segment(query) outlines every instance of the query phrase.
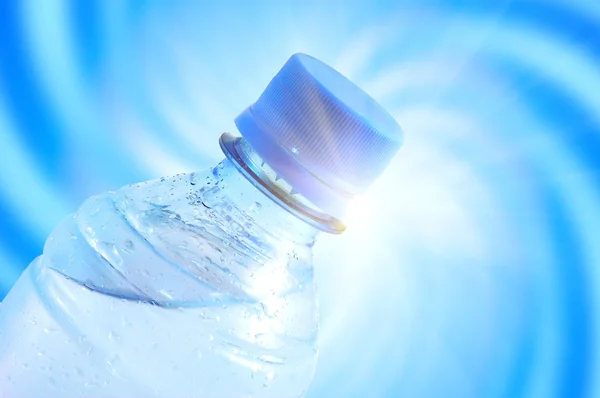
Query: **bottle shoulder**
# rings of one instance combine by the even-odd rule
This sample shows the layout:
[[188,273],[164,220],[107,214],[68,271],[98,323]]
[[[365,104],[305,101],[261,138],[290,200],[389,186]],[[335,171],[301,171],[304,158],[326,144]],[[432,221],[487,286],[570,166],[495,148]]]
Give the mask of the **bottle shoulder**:
[[257,209],[241,208],[212,170],[202,173],[191,173],[135,184],[89,198],[74,215],[65,219],[49,238],[44,251],[47,262],[54,268],[87,286],[115,295],[171,305],[195,305],[199,303],[240,301],[255,302],[296,293],[313,294],[312,245],[297,244],[253,222],[252,212],[261,210],[261,203],[255,202]]
[[[163,255],[187,271],[215,286],[219,286],[227,280],[230,286],[221,286],[236,296],[248,295],[258,298],[275,290],[279,295],[310,279],[312,284],[312,244],[298,244],[285,235],[280,235],[263,224],[257,223],[256,219],[267,205],[252,200],[251,193],[231,189],[232,181],[212,170],[204,172],[184,174],[122,189],[114,194],[115,207],[131,225]],[[279,220],[272,220],[271,225],[277,224]]]

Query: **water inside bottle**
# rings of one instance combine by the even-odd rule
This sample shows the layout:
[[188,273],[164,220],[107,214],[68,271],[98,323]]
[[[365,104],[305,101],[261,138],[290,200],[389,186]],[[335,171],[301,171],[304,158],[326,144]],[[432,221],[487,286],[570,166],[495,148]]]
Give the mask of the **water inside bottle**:
[[[23,276],[11,293],[28,315],[20,319],[36,320],[36,327],[26,326],[34,344],[25,356],[14,360],[38,367],[40,380],[60,396],[85,393],[89,396],[121,396],[126,392],[151,396],[249,396],[282,397],[303,395],[313,373],[316,359],[316,315],[311,263],[304,258],[303,245],[281,245],[281,236],[268,236],[252,219],[265,205],[248,193],[245,198],[231,199],[232,187],[218,187],[228,181],[222,169],[199,181],[199,175],[186,175],[127,188],[89,199],[74,217],[69,218],[59,226],[47,243],[44,254]],[[2,366],[9,366],[10,350],[24,350],[13,345],[2,349]],[[19,325],[3,326],[0,330],[18,333]],[[59,364],[64,368],[59,373],[46,371]]]

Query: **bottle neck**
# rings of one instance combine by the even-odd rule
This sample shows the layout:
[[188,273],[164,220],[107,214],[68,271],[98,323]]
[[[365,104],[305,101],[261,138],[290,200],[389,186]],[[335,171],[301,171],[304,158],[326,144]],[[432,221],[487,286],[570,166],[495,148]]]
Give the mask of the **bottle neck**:
[[[282,242],[288,242],[292,245],[312,246],[321,230],[293,215],[283,207],[274,201],[243,175],[231,160],[226,158],[217,165],[211,172],[215,182],[213,187],[204,186],[201,196],[203,205],[225,219],[227,225],[237,225],[241,232],[246,233],[258,241],[271,240],[275,246],[280,246]],[[204,181],[197,181],[198,185],[205,183]],[[265,234],[269,236],[273,239],[266,239]]]
[[329,233],[340,234],[346,229],[344,223],[338,219],[324,212],[297,192],[289,183],[283,179],[265,162],[258,155],[243,138],[224,133],[220,139],[220,146],[227,157],[228,165],[236,169],[238,175],[256,188],[253,192],[261,195],[263,199],[260,203],[265,202],[265,195],[269,200],[268,207],[273,208],[271,217],[282,218],[280,219],[294,217],[294,224],[300,222],[305,225],[303,228],[311,227],[311,230],[324,231]]

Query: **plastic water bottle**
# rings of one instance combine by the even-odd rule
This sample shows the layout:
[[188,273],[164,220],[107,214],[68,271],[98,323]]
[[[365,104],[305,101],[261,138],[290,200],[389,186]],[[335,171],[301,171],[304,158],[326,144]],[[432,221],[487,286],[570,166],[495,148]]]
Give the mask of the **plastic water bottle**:
[[184,174],[138,184],[89,198],[74,215],[68,217],[50,234],[41,256],[31,263],[0,306],[0,397],[297,397],[305,394],[315,370],[317,354],[318,316],[312,265],[312,247],[320,231],[339,234],[346,228],[341,220],[347,202],[365,190],[383,170],[402,143],[402,132],[394,120],[371,98],[336,71],[308,55],[293,55],[258,99],[235,120],[242,137],[223,134],[219,142],[227,158],[207,172]]

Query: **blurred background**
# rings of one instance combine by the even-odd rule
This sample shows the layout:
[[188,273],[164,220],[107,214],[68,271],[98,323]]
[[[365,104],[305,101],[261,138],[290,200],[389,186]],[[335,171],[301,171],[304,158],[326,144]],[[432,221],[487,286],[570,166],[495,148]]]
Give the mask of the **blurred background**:
[[138,181],[210,167],[223,157],[216,140],[223,131],[236,132],[232,119],[254,101],[291,53],[306,52],[329,63],[355,81],[388,109],[406,131],[405,144],[387,172],[353,208],[344,237],[325,236],[316,249],[316,270],[322,310],[322,335],[319,367],[308,397],[600,397],[600,4],[597,0],[479,1],[272,1],[124,2],[95,0],[79,1],[0,1],[0,297],[4,296],[29,262],[41,252],[46,236],[88,196]]

